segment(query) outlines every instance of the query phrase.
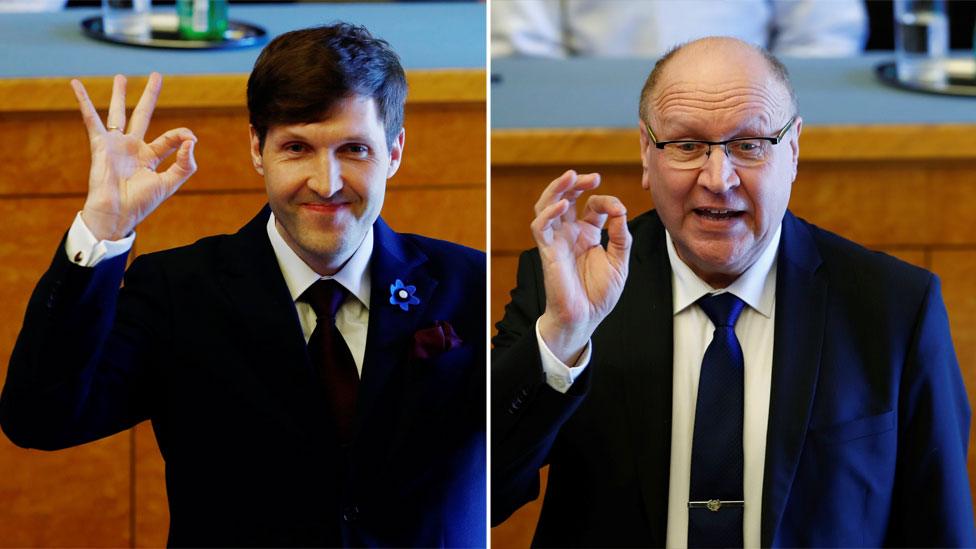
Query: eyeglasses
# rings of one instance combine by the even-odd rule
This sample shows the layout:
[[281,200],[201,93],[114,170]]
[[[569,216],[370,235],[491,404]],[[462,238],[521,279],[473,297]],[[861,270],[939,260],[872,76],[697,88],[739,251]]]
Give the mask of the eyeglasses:
[[767,161],[773,145],[777,144],[782,140],[796,120],[795,116],[773,137],[745,137],[716,142],[692,140],[658,141],[648,123],[644,122],[645,127],[656,148],[664,151],[664,157],[669,166],[678,169],[697,169],[703,167],[706,163],[714,146],[721,146],[733,164],[742,167],[753,167],[761,165]]

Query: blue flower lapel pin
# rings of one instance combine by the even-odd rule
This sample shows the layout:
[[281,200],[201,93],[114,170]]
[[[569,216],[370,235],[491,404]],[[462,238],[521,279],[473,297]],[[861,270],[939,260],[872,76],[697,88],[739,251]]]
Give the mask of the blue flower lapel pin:
[[405,285],[400,279],[396,279],[394,284],[390,284],[390,304],[399,306],[404,311],[408,311],[410,306],[419,304],[420,300],[414,294],[417,288],[412,285]]

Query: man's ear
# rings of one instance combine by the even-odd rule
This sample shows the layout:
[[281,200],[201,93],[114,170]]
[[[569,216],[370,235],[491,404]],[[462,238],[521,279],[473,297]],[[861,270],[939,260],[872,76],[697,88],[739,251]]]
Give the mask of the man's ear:
[[250,142],[250,153],[253,167],[260,175],[264,175],[262,150],[260,140],[256,130],[252,125],[249,126]]
[[794,181],[797,174],[798,161],[799,157],[799,139],[802,128],[803,119],[798,116],[794,124],[794,132],[790,140],[790,144],[792,156],[792,172]]
[[650,143],[643,121],[639,119],[638,124],[640,140],[640,155],[642,166],[642,176],[641,185],[644,190],[649,190],[649,184],[648,147]]
[[388,168],[387,179],[392,178],[398,169],[402,159],[405,137],[405,129],[402,127],[399,133],[393,142],[390,148],[390,163]]

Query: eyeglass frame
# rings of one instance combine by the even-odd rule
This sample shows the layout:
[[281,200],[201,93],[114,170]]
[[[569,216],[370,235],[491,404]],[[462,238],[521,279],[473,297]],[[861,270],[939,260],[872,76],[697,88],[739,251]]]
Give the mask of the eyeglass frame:
[[[789,130],[797,120],[798,115],[794,115],[781,130],[779,130],[775,136],[740,137],[718,142],[701,140],[676,140],[659,142],[653,132],[648,122],[643,120],[642,121],[652,142],[658,150],[663,150],[665,146],[670,144],[691,143],[699,143],[708,145],[705,155],[706,159],[710,157],[712,147],[721,145],[727,157],[732,161],[734,157],[729,152],[727,148],[729,144],[741,141],[758,140],[764,140],[769,142],[773,146],[779,144],[785,137]],[[684,168],[687,169],[695,169],[693,168]]]

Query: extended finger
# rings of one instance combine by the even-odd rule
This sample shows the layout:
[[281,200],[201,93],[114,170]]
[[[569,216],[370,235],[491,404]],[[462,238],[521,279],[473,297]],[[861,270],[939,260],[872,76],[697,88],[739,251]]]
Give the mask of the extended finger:
[[600,183],[600,175],[595,173],[579,175],[573,185],[562,194],[562,198],[568,200],[571,207],[562,215],[562,220],[567,223],[572,223],[576,221],[577,217],[577,213],[575,205],[577,200],[583,193],[594,189],[598,187]]
[[617,197],[605,195],[593,195],[587,202],[584,216],[599,216],[601,220],[600,225],[606,224],[608,236],[607,252],[614,264],[619,267],[626,267],[632,240],[626,222],[627,209]]
[[610,216],[615,216],[626,215],[626,208],[623,204],[617,197],[608,195],[591,195],[587,201],[585,208],[587,210],[592,210],[596,212]]
[[72,79],[70,83],[79,104],[79,108],[90,139],[100,134],[105,132],[105,128],[82,83],[76,79]]
[[193,154],[195,144],[195,140],[182,141],[182,143],[178,150],[176,160],[167,170],[160,174],[162,182],[166,190],[166,195],[168,196],[175,192],[197,169],[196,163]]
[[577,177],[575,170],[568,170],[551,182],[543,191],[535,204],[534,209],[537,215],[542,211],[561,199],[564,192],[571,188]]
[[159,96],[162,84],[162,76],[156,72],[152,72],[149,76],[145,87],[138,103],[133,111],[131,116],[128,130],[128,134],[138,138],[143,139],[150,123],[153,112]]
[[599,228],[603,227],[609,217],[620,216],[626,216],[626,209],[617,197],[606,195],[592,195],[588,199],[584,208],[583,215],[583,220]]
[[582,193],[600,186],[600,175],[595,173],[585,174],[578,174],[573,170],[569,170],[548,185],[540,197],[535,206],[536,213],[553,203],[564,198],[574,202]]
[[115,75],[113,82],[113,90],[106,122],[106,128],[110,131],[113,129],[118,129],[124,131],[126,119],[125,109],[126,87],[126,78],[122,75]]
[[178,128],[169,130],[161,135],[148,145],[155,156],[154,167],[164,160],[180,147],[185,141],[196,141],[196,137],[188,128]]
[[617,267],[618,271],[626,273],[629,260],[630,250],[632,242],[632,237],[627,226],[626,213],[622,215],[618,215],[610,217],[607,223],[608,242],[607,247],[607,254],[610,259]]
[[551,240],[551,232],[554,222],[560,218],[566,211],[570,209],[570,203],[565,200],[559,200],[540,211],[530,226],[536,241],[540,245],[548,244]]

